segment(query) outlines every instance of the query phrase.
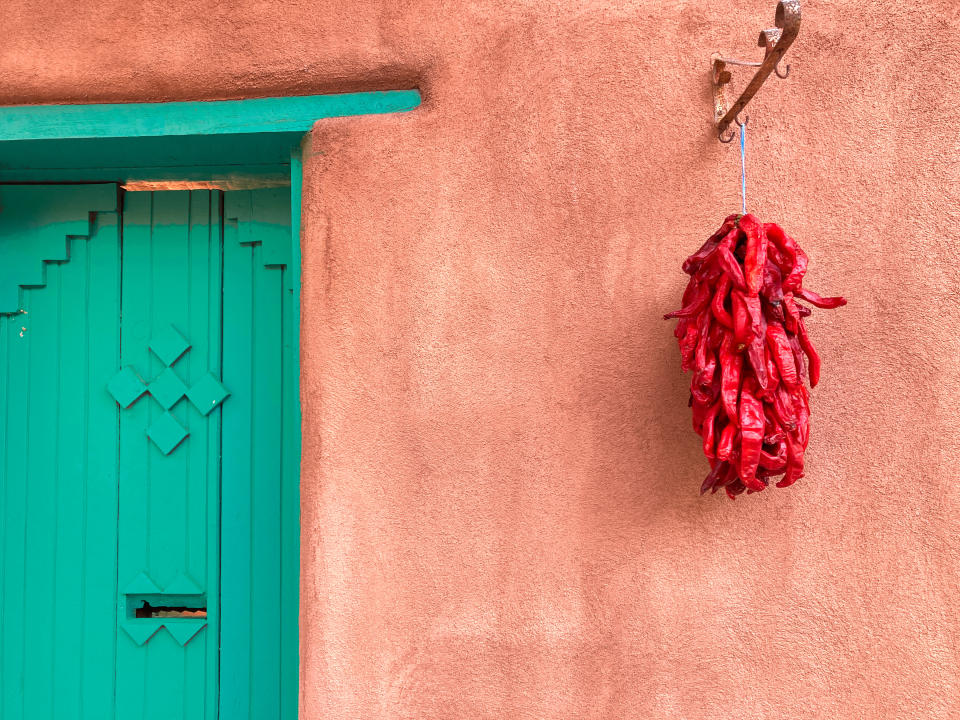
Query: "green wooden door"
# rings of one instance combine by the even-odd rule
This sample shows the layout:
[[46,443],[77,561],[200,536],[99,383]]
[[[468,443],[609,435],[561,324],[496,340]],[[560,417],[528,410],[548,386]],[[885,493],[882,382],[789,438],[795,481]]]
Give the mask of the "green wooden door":
[[289,199],[281,190],[144,192],[119,195],[115,185],[0,187],[0,519],[3,523],[0,574],[0,718],[289,718],[296,717],[297,649],[298,489],[293,381]]

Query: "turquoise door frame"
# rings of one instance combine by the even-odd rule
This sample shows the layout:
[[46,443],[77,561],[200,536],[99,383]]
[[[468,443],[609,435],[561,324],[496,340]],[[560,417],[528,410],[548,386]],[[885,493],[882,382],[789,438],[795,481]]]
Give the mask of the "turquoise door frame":
[[[300,215],[302,182],[301,139],[317,120],[327,117],[409,111],[420,105],[420,95],[416,90],[232,101],[0,107],[0,185],[117,183],[130,190],[199,189],[241,190],[290,187],[290,268],[289,307],[293,330],[291,341],[293,397],[299,398],[300,254]],[[289,403],[290,427],[300,428],[300,402]],[[290,451],[298,469],[300,458],[300,432],[295,432]],[[240,717],[256,709],[230,708],[230,717]],[[285,226],[277,241],[283,241],[287,231]],[[225,217],[239,214],[231,210]]]

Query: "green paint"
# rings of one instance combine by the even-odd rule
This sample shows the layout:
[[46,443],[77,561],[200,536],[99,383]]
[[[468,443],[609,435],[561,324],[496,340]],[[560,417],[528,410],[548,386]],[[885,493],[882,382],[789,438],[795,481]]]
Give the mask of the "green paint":
[[[221,253],[219,199],[217,192],[129,193],[124,199],[122,249],[121,352],[119,366],[133,368],[146,383],[149,392],[120,413],[120,428],[117,621],[121,629],[117,641],[117,717],[151,720],[174,717],[215,719],[219,620],[219,554],[218,531],[221,425],[220,413],[202,414],[183,396],[167,411],[149,390],[169,367],[187,388],[211,372],[220,373]],[[207,618],[202,629],[189,619],[190,642],[151,619],[132,618],[127,596],[143,594],[144,577],[166,594],[177,595],[187,581],[207,595]]]
[[139,180],[194,180],[229,179],[239,175],[252,176],[285,184],[289,182],[289,149],[300,142],[301,132],[228,135],[97,138],[92,139],[30,140],[0,141],[0,181],[14,182],[35,181],[109,181],[122,183]]
[[28,259],[20,267],[36,267],[36,247],[57,247],[70,258],[43,265],[43,284],[20,289],[15,314],[0,315],[0,642],[0,716],[6,720],[114,718],[118,472],[118,408],[103,386],[117,371],[120,351],[119,235],[115,187],[80,186],[65,188],[0,187],[0,268]]
[[64,194],[60,188],[3,187],[0,209],[0,242],[6,243],[30,235],[34,240],[27,245],[17,241],[17,247],[4,255],[0,268],[0,315],[19,312],[19,298],[24,287],[38,287],[44,284],[49,264],[63,262],[69,258],[70,245],[67,236],[88,236],[89,212],[115,210],[117,205],[116,188],[111,185],[89,185]]
[[26,106],[0,107],[0,182],[126,182],[152,180],[230,180],[268,185],[289,184],[291,148],[298,148],[303,135],[317,120],[330,117],[408,111],[420,105],[420,93],[415,90],[209,102]]
[[247,452],[224,452],[222,503],[222,614],[220,707],[222,718],[296,718],[298,680],[299,454],[290,439],[300,435],[295,391],[297,362],[292,353],[291,338],[297,334],[289,288],[294,271],[290,263],[290,203],[287,189],[224,192],[223,328],[224,383],[234,393],[224,404],[224,437],[243,438]]
[[[16,305],[0,319],[0,479],[3,552],[0,581],[0,715],[4,718],[278,718],[296,718],[299,509],[299,422],[296,397],[291,251],[291,207],[288,189],[127,193],[118,219],[115,186],[0,186],[0,267],[20,269],[32,278],[25,287],[7,272]],[[207,618],[143,618],[135,612],[144,604],[206,608]]]
[[281,683],[290,689],[281,696],[281,718],[297,718],[297,691],[299,676],[299,631],[298,621],[300,541],[300,474],[301,452],[300,355],[301,267],[301,211],[303,174],[301,145],[297,144],[291,153],[290,171],[291,249],[291,263],[289,275],[290,311],[284,333],[286,350],[284,378],[289,379],[289,389],[284,396],[285,405],[284,416],[290,419],[290,425],[293,430],[285,435],[287,461],[284,466],[283,527],[297,527],[297,532],[283,533],[282,564],[283,603],[293,611],[282,618],[281,635]]
[[392,91],[196,102],[98,104],[84,105],[12,106],[0,107],[0,140],[34,140],[264,133],[307,132],[318,119],[340,116],[387,113],[411,110],[420,104],[420,93],[416,90]]

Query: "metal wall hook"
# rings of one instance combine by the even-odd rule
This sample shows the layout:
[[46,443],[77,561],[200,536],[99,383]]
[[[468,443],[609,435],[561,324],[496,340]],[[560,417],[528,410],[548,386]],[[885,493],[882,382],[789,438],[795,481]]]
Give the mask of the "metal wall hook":
[[[715,53],[712,59],[712,79],[714,91],[714,110],[719,139],[723,142],[729,142],[734,138],[725,139],[725,132],[754,96],[772,72],[784,79],[790,75],[790,65],[781,73],[779,64],[787,50],[799,33],[801,14],[799,0],[780,0],[777,5],[774,28],[763,30],[759,35],[758,46],[766,49],[763,61],[759,63],[729,59]],[[731,74],[726,68],[727,64],[732,65],[758,67],[757,72],[740,96],[728,110],[723,91],[731,79]]]
[[[734,140],[737,135],[736,131],[728,128],[729,132],[729,136],[725,136],[723,132],[719,132],[719,141],[725,144],[728,144]],[[737,115],[734,122],[739,128],[741,132],[745,126],[749,123],[750,117],[748,114],[744,120],[743,120]]]

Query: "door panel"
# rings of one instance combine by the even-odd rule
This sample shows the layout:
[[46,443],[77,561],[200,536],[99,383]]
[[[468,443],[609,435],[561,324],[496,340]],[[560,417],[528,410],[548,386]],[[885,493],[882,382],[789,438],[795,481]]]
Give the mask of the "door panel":
[[224,384],[236,392],[223,407],[224,436],[222,522],[222,623],[233,631],[222,636],[221,716],[225,718],[295,718],[297,713],[297,634],[299,494],[297,457],[289,446],[299,429],[290,427],[293,390],[290,254],[290,207],[287,189],[226,192],[224,198]]
[[121,219],[114,185],[0,187],[0,652],[0,716],[4,719],[296,718],[299,509],[294,343],[289,198],[287,190],[126,193]]
[[[207,191],[127,193],[123,213],[121,372],[131,371],[144,380],[146,392],[120,413],[118,620],[123,632],[118,634],[117,705],[119,718],[216,718],[218,635],[218,523],[220,434],[219,394],[199,409],[194,402],[206,385],[219,383],[221,350],[221,247],[219,193]],[[206,608],[207,617],[137,618],[136,611],[146,601],[152,606],[193,606]]]
[[291,350],[292,345],[289,192],[281,189],[224,192],[224,269],[223,274],[224,384],[238,391],[223,408],[223,433],[239,452],[223,452],[222,569],[223,625],[236,630],[222,637],[221,716],[227,718],[295,718],[297,713],[297,608],[299,568],[299,459],[291,449],[291,440],[300,429],[290,427],[291,405],[295,402]]
[[117,488],[117,406],[103,390],[104,380],[114,374],[119,356],[119,278],[120,256],[116,187],[112,185],[72,186],[0,186],[0,297],[4,298],[0,316],[0,649],[0,716],[6,720],[113,716],[114,702]]

